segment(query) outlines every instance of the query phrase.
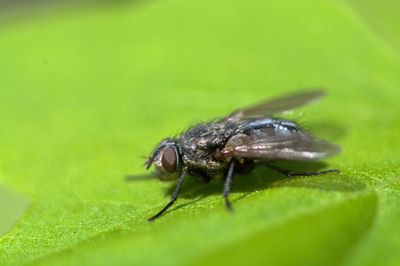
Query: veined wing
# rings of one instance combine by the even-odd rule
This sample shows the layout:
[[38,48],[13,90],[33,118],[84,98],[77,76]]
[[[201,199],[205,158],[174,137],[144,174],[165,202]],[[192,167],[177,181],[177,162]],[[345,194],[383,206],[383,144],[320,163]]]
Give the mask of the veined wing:
[[317,100],[325,95],[324,91],[320,89],[309,91],[304,91],[282,97],[270,100],[268,100],[241,110],[237,110],[227,117],[226,120],[235,121],[239,121],[239,120],[256,118],[267,117],[297,108],[305,105]]
[[335,145],[325,141],[316,139],[300,130],[296,131],[282,130],[274,128],[263,128],[265,129],[255,131],[249,135],[242,134],[235,136],[229,140],[224,150],[225,153],[237,158],[243,158],[254,159],[263,161],[274,160],[316,160],[331,156],[339,152],[340,148]]

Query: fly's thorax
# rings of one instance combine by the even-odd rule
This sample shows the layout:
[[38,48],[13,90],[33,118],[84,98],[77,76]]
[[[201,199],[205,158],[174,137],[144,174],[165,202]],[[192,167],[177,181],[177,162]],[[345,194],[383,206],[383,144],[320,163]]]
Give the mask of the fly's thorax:
[[188,169],[189,173],[193,173],[194,175],[201,176],[207,176],[212,177],[218,174],[225,172],[227,167],[228,163],[227,161],[218,161],[214,159],[212,154],[204,154],[204,157],[197,157],[197,155],[190,154],[190,155],[183,153],[182,158],[183,165]]
[[236,126],[232,124],[224,122],[216,122],[212,123],[200,124],[191,128],[181,135],[179,141],[183,156],[190,160],[195,161],[203,159],[207,159],[211,155],[217,150],[223,148],[230,137],[234,134],[236,130]]

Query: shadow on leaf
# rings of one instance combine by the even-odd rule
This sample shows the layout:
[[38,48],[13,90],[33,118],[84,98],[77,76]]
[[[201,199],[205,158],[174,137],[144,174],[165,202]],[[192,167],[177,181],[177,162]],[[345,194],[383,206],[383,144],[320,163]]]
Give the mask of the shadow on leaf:
[[[336,173],[310,176],[302,176],[288,177],[259,165],[252,173],[245,175],[234,175],[231,192],[239,192],[250,193],[271,188],[288,187],[297,187],[318,189],[327,191],[350,192],[358,191],[364,189],[365,185],[351,177],[340,173]],[[189,198],[205,197],[210,195],[221,194],[223,189],[223,179],[219,178],[213,179],[210,183],[206,183],[199,178],[194,177],[190,177],[186,179],[179,197],[185,198]],[[328,166],[323,162],[282,162],[275,164],[280,167],[294,171],[318,171]],[[166,195],[171,195],[175,189],[176,184],[174,182],[166,191]]]
[[343,138],[346,134],[346,128],[343,124],[338,121],[329,121],[329,124],[325,121],[320,121],[316,122],[311,122],[306,124],[305,128],[308,129],[308,128],[313,132],[319,137],[333,141],[336,141]]

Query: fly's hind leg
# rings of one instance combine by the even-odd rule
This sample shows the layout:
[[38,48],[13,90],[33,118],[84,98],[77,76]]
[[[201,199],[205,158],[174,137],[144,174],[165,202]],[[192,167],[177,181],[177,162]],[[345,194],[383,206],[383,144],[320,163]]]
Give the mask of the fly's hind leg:
[[235,164],[235,159],[232,159],[229,164],[228,170],[225,179],[224,189],[223,192],[223,196],[225,199],[225,204],[228,210],[232,210],[232,206],[229,200],[229,195],[231,187],[232,180],[234,172]]
[[320,171],[311,171],[297,172],[285,169],[274,165],[270,163],[265,163],[264,166],[272,170],[280,173],[288,177],[299,176],[308,176],[321,175],[331,173],[339,173],[341,172],[337,169],[331,169]]

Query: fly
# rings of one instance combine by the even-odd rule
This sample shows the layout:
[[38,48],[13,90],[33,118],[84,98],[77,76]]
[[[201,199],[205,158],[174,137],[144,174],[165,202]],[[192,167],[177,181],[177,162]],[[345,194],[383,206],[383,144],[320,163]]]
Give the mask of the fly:
[[237,173],[247,173],[253,170],[256,165],[262,165],[287,176],[310,175],[317,175],[340,171],[336,169],[314,172],[294,172],[277,166],[272,162],[281,161],[304,161],[319,160],[335,154],[339,152],[339,147],[326,141],[315,138],[303,130],[299,125],[292,121],[272,117],[275,115],[310,103],[324,96],[324,92],[320,90],[302,92],[263,102],[250,107],[238,110],[223,118],[209,122],[197,124],[175,137],[164,139],[154,150],[145,163],[147,170],[153,163],[156,168],[155,175],[162,180],[178,180],[177,185],[169,202],[158,213],[151,217],[149,221],[155,220],[171,207],[177,199],[185,178],[189,175],[201,177],[207,182],[217,175],[224,175],[225,179],[222,196],[228,209],[232,208],[229,199],[233,175]]

